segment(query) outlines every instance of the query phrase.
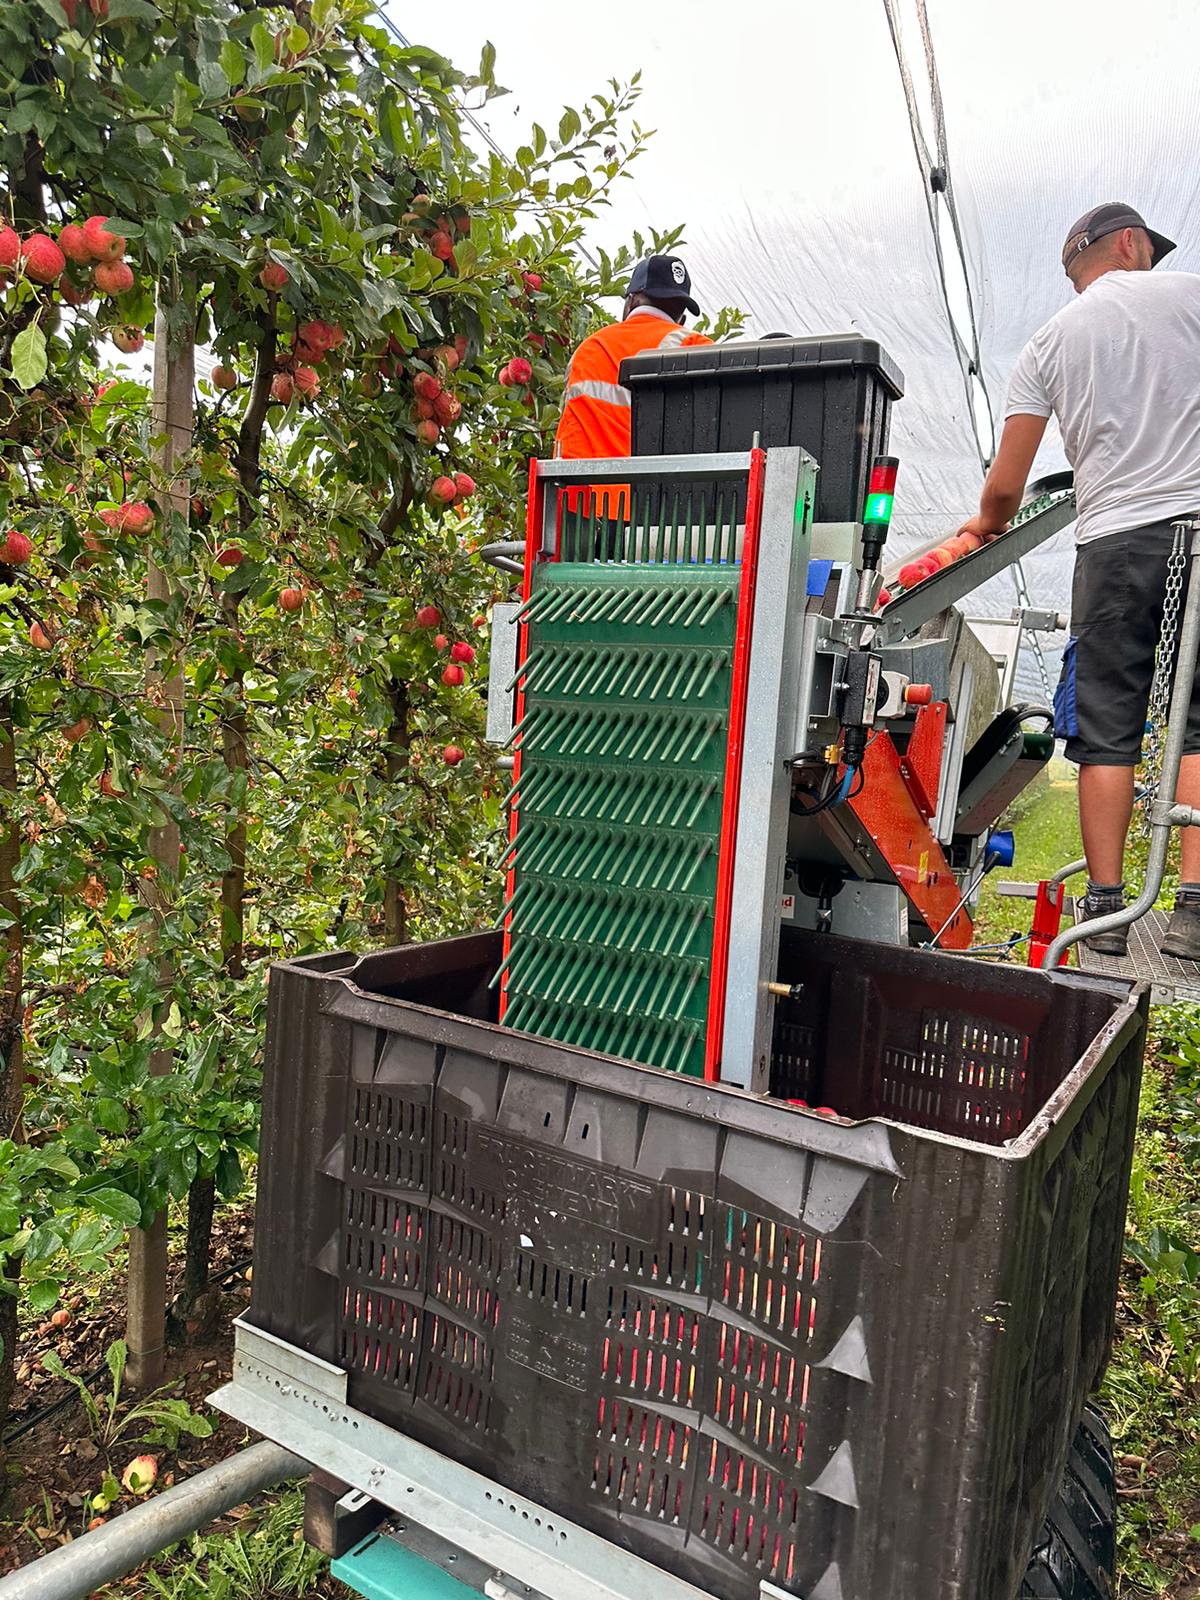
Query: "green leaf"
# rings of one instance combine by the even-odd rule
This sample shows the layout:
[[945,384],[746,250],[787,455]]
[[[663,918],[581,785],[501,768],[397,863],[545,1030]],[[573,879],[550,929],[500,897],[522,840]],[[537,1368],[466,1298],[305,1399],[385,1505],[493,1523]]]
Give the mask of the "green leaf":
[[571,142],[580,132],[581,124],[578,112],[571,108],[567,108],[560,119],[559,132],[560,142],[565,145]]
[[48,1148],[41,1151],[41,1166],[46,1170],[73,1181],[77,1180],[80,1176],[80,1170],[74,1161],[62,1151]]
[[215,1170],[215,1183],[218,1193],[225,1199],[233,1199],[240,1191],[244,1182],[241,1160],[236,1150],[228,1147],[220,1153]]
[[131,19],[143,22],[151,28],[157,27],[161,20],[156,7],[145,0],[109,0],[108,21],[112,23],[117,21]]
[[198,81],[204,97],[209,100],[222,100],[227,96],[230,85],[229,79],[219,61],[200,62],[198,69]]
[[262,23],[258,21],[251,30],[251,41],[254,48],[256,64],[260,73],[264,72],[274,63],[275,42],[274,37]]
[[80,1201],[89,1208],[129,1227],[136,1227],[141,1221],[142,1207],[136,1199],[123,1191],[108,1187],[80,1194]]
[[57,1279],[47,1278],[34,1283],[29,1291],[29,1304],[34,1311],[40,1314],[47,1312],[54,1306],[59,1297],[61,1286]]
[[229,84],[235,87],[244,80],[246,66],[244,54],[239,45],[233,39],[226,39],[221,46],[218,58],[220,66]]
[[110,1344],[105,1353],[105,1361],[114,1381],[114,1388],[119,1391],[127,1359],[127,1346],[123,1340],[117,1339]]
[[35,321],[20,332],[13,341],[11,352],[11,370],[13,379],[21,389],[28,391],[36,386],[46,375],[48,362],[46,338],[39,325]]

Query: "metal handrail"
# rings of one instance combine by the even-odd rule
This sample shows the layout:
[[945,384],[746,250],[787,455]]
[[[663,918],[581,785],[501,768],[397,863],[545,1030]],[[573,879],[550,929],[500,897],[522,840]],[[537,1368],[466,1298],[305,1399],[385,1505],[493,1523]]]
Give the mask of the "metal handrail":
[[1200,815],[1190,807],[1177,804],[1175,799],[1200,644],[1200,560],[1200,521],[1188,519],[1181,523],[1191,534],[1189,581],[1175,670],[1158,796],[1151,809],[1150,847],[1142,892],[1131,905],[1104,916],[1079,922],[1058,934],[1043,956],[1042,970],[1055,970],[1067,950],[1078,940],[1129,926],[1153,908],[1162,887],[1173,828],[1200,824]]

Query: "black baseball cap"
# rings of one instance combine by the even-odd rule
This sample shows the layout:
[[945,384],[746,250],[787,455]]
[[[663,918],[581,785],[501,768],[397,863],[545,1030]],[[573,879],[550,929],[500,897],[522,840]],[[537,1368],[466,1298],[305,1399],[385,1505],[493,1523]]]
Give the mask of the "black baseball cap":
[[687,309],[694,315],[699,315],[700,308],[691,295],[691,280],[684,263],[675,256],[652,256],[637,262],[629,282],[627,294],[643,293],[655,300],[682,300]]
[[1126,228],[1136,228],[1147,232],[1154,248],[1152,266],[1156,266],[1165,256],[1176,248],[1175,242],[1148,227],[1141,215],[1129,205],[1118,202],[1108,202],[1095,207],[1083,215],[1071,228],[1063,249],[1062,261],[1065,270],[1085,250],[1100,239]]

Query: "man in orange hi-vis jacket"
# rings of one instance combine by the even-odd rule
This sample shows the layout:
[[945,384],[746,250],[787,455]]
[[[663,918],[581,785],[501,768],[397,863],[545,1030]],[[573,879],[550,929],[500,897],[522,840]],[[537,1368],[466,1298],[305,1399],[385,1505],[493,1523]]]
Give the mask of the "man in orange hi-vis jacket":
[[[632,274],[621,322],[604,327],[584,340],[574,353],[567,374],[563,411],[556,435],[555,455],[562,458],[619,458],[631,455],[631,395],[618,381],[622,360],[643,352],[712,343],[706,335],[686,331],[682,321],[688,312],[698,316],[699,308],[692,296],[690,278],[684,263],[674,256],[653,256],[638,262]],[[597,493],[598,508],[615,517],[627,503],[628,489],[615,485],[608,493]]]

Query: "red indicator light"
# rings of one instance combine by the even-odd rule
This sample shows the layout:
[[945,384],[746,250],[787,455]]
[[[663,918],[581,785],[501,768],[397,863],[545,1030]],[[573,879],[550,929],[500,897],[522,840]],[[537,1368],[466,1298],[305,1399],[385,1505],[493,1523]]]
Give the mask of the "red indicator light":
[[898,457],[878,457],[873,464],[869,482],[868,495],[894,495],[899,465]]

